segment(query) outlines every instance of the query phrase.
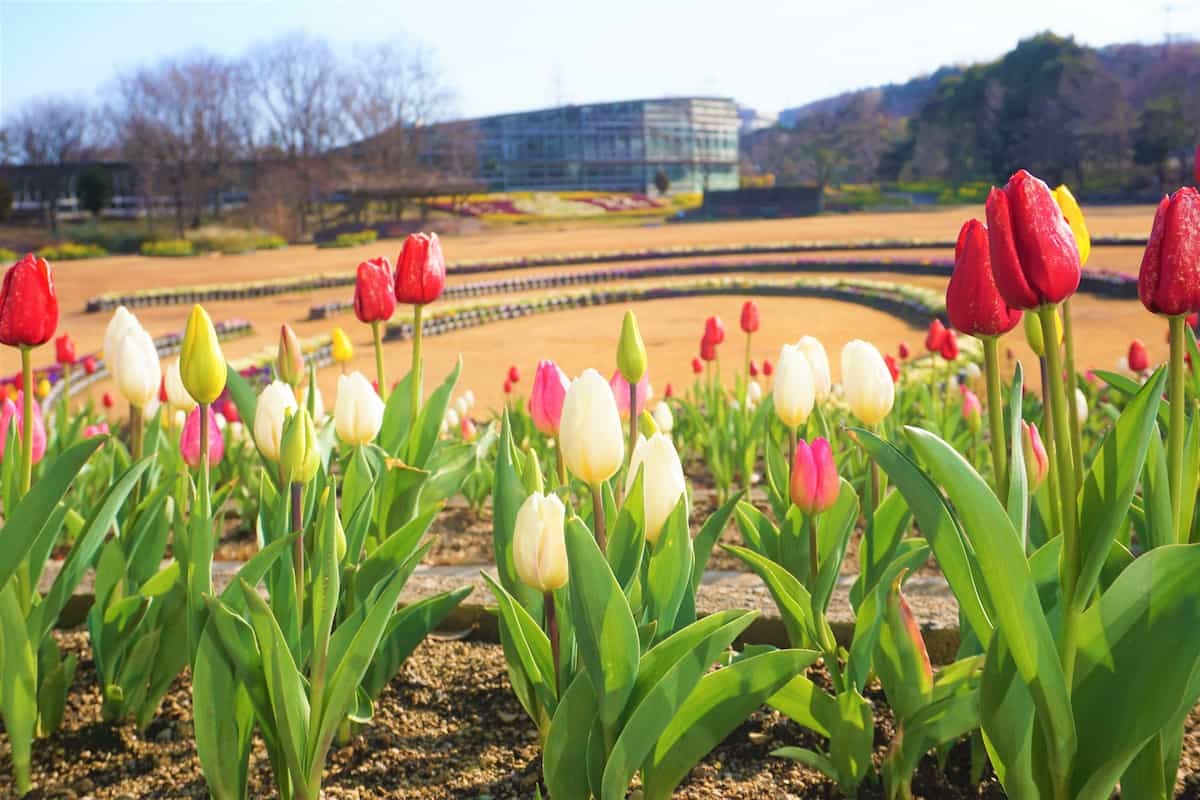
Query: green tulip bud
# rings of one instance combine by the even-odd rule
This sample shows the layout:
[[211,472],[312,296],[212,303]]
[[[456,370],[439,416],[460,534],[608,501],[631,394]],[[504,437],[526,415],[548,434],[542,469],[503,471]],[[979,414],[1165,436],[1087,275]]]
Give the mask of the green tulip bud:
[[638,428],[640,433],[647,438],[660,431],[653,416],[647,410],[642,410],[638,419]]
[[290,415],[285,422],[280,449],[280,463],[285,479],[290,483],[308,483],[315,477],[321,462],[314,423],[306,408],[302,407]]
[[640,381],[645,373],[647,365],[647,356],[644,344],[638,326],[636,318],[632,310],[628,310],[625,314],[622,325],[617,355],[618,368],[622,376],[632,385]]

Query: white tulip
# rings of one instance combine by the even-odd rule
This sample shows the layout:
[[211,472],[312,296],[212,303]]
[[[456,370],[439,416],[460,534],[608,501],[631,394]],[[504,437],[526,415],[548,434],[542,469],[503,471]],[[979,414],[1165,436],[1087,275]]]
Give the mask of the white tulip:
[[290,413],[294,413],[298,408],[294,392],[291,386],[276,379],[262,392],[258,399],[253,428],[255,442],[261,452],[268,460],[278,462],[280,455],[280,447],[285,420]]
[[845,345],[841,354],[842,383],[846,402],[851,412],[859,421],[868,426],[876,425],[890,413],[894,403],[894,386],[890,372],[881,354],[875,346],[862,340],[853,340]]
[[1082,389],[1077,387],[1075,391],[1075,397],[1078,419],[1081,424],[1087,419],[1089,412],[1087,399]]
[[666,434],[660,432],[654,434],[648,439],[640,435],[634,449],[625,489],[627,495],[631,490],[640,466],[643,473],[643,497],[646,540],[652,545],[656,543],[664,525],[681,498],[686,496],[686,485],[680,459],[672,441]]
[[170,364],[165,375],[165,386],[168,400],[168,404],[171,408],[188,412],[197,406],[197,403],[186,390],[181,377],[180,359],[176,358]]
[[103,356],[110,375],[116,375],[116,364],[120,356],[120,344],[127,334],[142,328],[136,316],[123,305],[117,308],[106,329],[103,342]]
[[476,401],[474,393],[472,390],[468,389],[463,394],[463,398],[466,401],[468,409],[470,409],[474,407]]
[[655,407],[652,413],[652,417],[658,429],[664,433],[669,434],[673,431],[674,419],[669,404],[664,401],[660,401]]
[[465,395],[461,395],[456,401],[454,407],[460,418],[465,418],[468,414],[470,410],[470,406]]
[[812,370],[804,353],[795,345],[785,344],[781,350],[775,370],[773,394],[775,412],[782,422],[789,428],[794,430],[806,421],[814,406],[816,389]]
[[826,400],[830,395],[832,383],[830,366],[826,350],[818,339],[812,336],[804,336],[795,344],[805,356],[809,364],[813,378],[815,402],[820,403]]
[[747,387],[747,400],[749,404],[756,405],[761,402],[763,395],[763,391],[761,385],[756,381],[751,380]]
[[363,445],[375,440],[382,425],[385,404],[366,377],[358,371],[345,375],[339,375],[334,413],[335,429],[339,438],[344,442],[351,445]]
[[564,399],[560,425],[559,439],[563,457],[567,466],[574,475],[591,486],[599,485],[613,476],[621,467],[624,457],[624,436],[619,412],[609,383],[594,369],[589,369],[571,383]]
[[1127,356],[1123,355],[1118,358],[1116,365],[1116,371],[1121,374],[1126,375],[1132,375],[1134,374],[1131,368],[1130,368]]
[[188,413],[181,409],[176,409],[171,416],[175,430],[181,430],[186,422],[187,415]]
[[156,399],[162,379],[161,365],[153,339],[143,328],[127,328],[124,334],[117,344],[117,355],[114,374],[115,382],[118,390],[133,407],[145,409]]
[[460,420],[460,418],[456,410],[452,407],[447,407],[444,417],[444,420],[448,428],[452,429],[458,427]]
[[516,517],[513,541],[513,558],[518,577],[527,585],[543,593],[554,591],[568,582],[568,566],[564,532],[565,516],[565,507],[557,495],[535,492],[527,497],[519,509]]

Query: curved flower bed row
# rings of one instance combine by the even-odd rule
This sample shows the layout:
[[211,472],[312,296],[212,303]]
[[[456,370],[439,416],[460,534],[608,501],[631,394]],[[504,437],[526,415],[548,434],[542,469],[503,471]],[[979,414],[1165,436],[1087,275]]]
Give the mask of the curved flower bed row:
[[[793,252],[841,251],[846,252],[897,249],[954,248],[954,241],[927,239],[881,239],[850,242],[844,240],[753,243],[580,252],[456,262],[450,264],[450,271],[459,274],[477,274],[540,267],[582,265],[626,261],[638,261],[709,256],[769,255]],[[110,310],[122,304],[132,307],[157,306],[248,299],[354,285],[354,271],[335,272],[258,281],[150,289],[128,293],[108,293],[89,299],[84,309],[90,313]],[[1093,245],[1136,245],[1145,243],[1145,237],[1120,235],[1094,238]]]

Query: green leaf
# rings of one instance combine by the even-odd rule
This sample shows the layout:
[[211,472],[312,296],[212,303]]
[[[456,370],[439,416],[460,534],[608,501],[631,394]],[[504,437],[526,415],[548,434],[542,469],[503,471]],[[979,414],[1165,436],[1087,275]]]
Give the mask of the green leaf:
[[751,713],[795,676],[815,661],[817,653],[801,650],[780,650],[748,658],[706,675],[680,707],[657,741],[642,770],[645,800],[666,800],[693,767]]
[[796,675],[775,693],[768,698],[767,703],[801,726],[810,730],[817,734],[828,738],[835,726],[835,720],[839,712],[836,701],[804,675]]
[[437,627],[474,589],[470,585],[428,597],[403,608],[394,615],[389,623],[363,682],[363,686],[369,698],[374,699],[396,675],[404,662],[433,629]]
[[[411,401],[411,389],[412,375],[408,372],[388,394],[380,433],[378,441],[383,450],[391,456],[399,456],[412,433],[416,428]],[[382,387],[382,391],[388,391]]]
[[840,777],[837,768],[828,757],[809,749],[791,746],[776,749],[770,754],[774,756],[789,759],[819,772],[834,782],[840,782]]
[[1009,395],[1009,431],[1008,442],[1009,454],[1007,511],[1015,529],[1020,536],[1024,548],[1028,549],[1026,540],[1028,528],[1030,499],[1028,489],[1028,480],[1024,460],[1022,412],[1024,390],[1023,383],[1023,372],[1020,362],[1016,363]]
[[[482,571],[482,575],[496,597],[500,621],[506,635],[503,644],[510,673],[519,670],[521,675],[533,688],[542,707],[549,715],[553,715],[557,697],[553,655],[549,639],[540,626],[510,594],[486,573]],[[534,719],[538,718],[533,709],[526,709]]]
[[408,445],[409,461],[413,466],[424,468],[439,438],[441,425],[445,417],[451,394],[462,369],[462,356],[457,359],[455,366],[439,386],[434,390],[421,408],[414,430],[418,434],[415,439],[410,435]]
[[9,581],[0,589],[0,663],[3,667],[4,685],[0,695],[0,712],[9,741],[13,766],[28,771],[38,713],[37,702],[37,657],[22,609],[15,582]]
[[900,787],[907,787],[920,761],[928,751],[953,743],[977,728],[980,724],[978,687],[964,692],[954,694],[925,706],[910,718],[904,721],[883,765],[885,796],[894,798],[905,796]]
[[685,594],[691,591],[692,560],[693,556],[688,524],[688,510],[686,497],[681,497],[664,524],[659,539],[652,547],[648,565],[646,595],[647,603],[652,619],[658,623],[656,638],[661,639],[674,631],[676,618]]
[[691,582],[693,595],[698,589],[713,549],[727,526],[735,508],[738,507],[744,492],[739,491],[734,494],[707,518],[693,541],[693,564]]
[[238,372],[233,366],[227,364],[226,388],[235,406],[240,417],[248,427],[252,427],[256,416],[257,400],[257,394],[248,382]]
[[851,688],[836,697],[838,712],[830,739],[830,759],[839,774],[839,787],[847,794],[854,794],[862,781],[873,769],[871,756],[874,740],[874,721],[871,706],[856,689]]
[[516,598],[530,615],[538,617],[542,614],[542,597],[538,592],[524,584],[517,573],[513,553],[513,542],[517,512],[527,496],[520,476],[521,470],[513,441],[510,417],[505,413],[502,421],[501,436],[497,452],[493,491],[493,544],[498,573],[501,585]]
[[561,698],[545,739],[543,754],[543,765],[545,780],[550,796],[556,800],[589,800],[591,796],[588,780],[580,780],[581,765],[587,764],[590,733],[597,723],[596,695],[586,672],[580,671]]
[[627,600],[590,532],[580,519],[573,518],[566,524],[566,543],[569,567],[568,591],[579,656],[596,692],[599,719],[610,731],[619,718],[632,691],[638,668],[639,650],[637,627]]
[[807,589],[792,575],[780,565],[761,555],[745,548],[725,545],[726,550],[739,558],[764,581],[774,600],[784,622],[791,644],[796,647],[818,643],[820,639],[812,613],[812,599]]
[[644,469],[640,466],[612,527],[607,543],[606,556],[618,582],[628,594],[640,573],[646,545],[644,534]]
[[841,478],[839,495],[833,507],[818,517],[818,555],[819,565],[816,584],[812,587],[813,619],[824,616],[840,574],[847,546],[859,515],[858,497],[849,481]]
[[[860,573],[850,591],[851,606],[857,610],[863,598],[877,583],[882,572],[894,557],[912,521],[912,515],[901,492],[889,492],[875,511],[871,532],[875,542],[871,548],[862,548],[859,553]],[[827,599],[823,608],[829,607]]]
[[1139,542],[1146,550],[1175,542],[1174,518],[1172,510],[1166,450],[1156,426],[1149,439],[1142,481],[1142,501],[1144,514],[1138,527]]

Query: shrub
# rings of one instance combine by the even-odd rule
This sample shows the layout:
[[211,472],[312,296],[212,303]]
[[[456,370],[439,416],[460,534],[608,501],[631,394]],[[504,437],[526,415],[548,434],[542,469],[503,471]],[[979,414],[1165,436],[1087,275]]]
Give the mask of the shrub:
[[11,250],[4,248],[0,248],[0,264],[7,264],[16,261],[19,257],[17,253]]
[[195,251],[192,241],[185,239],[172,239],[146,242],[142,244],[140,249],[142,255],[153,257],[182,257],[194,255]]
[[257,237],[255,244],[256,248],[264,250],[275,249],[281,249],[287,246],[287,241],[284,237],[273,234],[262,234]]
[[45,246],[36,252],[39,256],[50,261],[73,260],[103,257],[108,255],[108,251],[104,248],[94,244],[83,244],[72,242],[65,242],[58,244]]
[[378,236],[377,232],[372,229],[367,229],[361,231],[338,234],[336,238],[332,240],[319,243],[317,247],[324,248],[330,248],[335,247],[340,248],[351,247],[373,243],[377,240]]
[[111,204],[114,194],[114,189],[112,176],[108,170],[99,166],[95,166],[88,169],[79,176],[77,190],[80,207],[90,213],[94,217],[98,217],[103,209]]

